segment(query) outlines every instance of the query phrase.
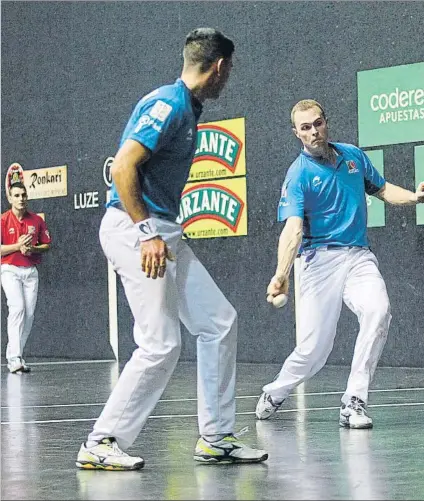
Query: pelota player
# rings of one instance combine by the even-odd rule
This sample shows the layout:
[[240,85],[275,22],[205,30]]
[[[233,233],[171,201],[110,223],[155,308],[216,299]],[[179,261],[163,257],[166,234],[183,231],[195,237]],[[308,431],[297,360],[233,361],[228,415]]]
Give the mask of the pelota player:
[[81,446],[76,463],[79,468],[99,468],[109,470],[130,470],[143,468],[143,458],[130,456],[122,450],[133,444],[163,392],[179,358],[181,344],[180,319],[197,340],[198,378],[198,416],[200,436],[195,449],[194,460],[213,463],[265,461],[268,456],[263,450],[256,450],[244,444],[234,435],[235,415],[235,386],[237,314],[189,247],[182,239],[182,227],[176,223],[182,191],[186,183],[196,148],[196,131],[204,100],[217,98],[224,87],[232,66],[233,42],[214,29],[205,28],[192,31],[186,38],[184,50],[184,65],[182,75],[174,84],[161,87],[144,97],[137,105],[125,129],[118,152],[111,169],[113,180],[111,199],[101,224],[100,239],[105,254],[121,278],[135,320],[134,337],[138,347],[125,367],[87,441]]
[[275,380],[264,386],[256,408],[257,419],[267,419],[278,410],[292,389],[318,372],[324,365],[332,349],[343,301],[357,315],[360,327],[355,347],[350,374],[340,410],[340,425],[352,428],[371,428],[372,420],[367,411],[368,389],[386,341],[391,317],[389,300],[384,281],[379,271],[377,259],[368,247],[366,194],[373,195],[386,202],[397,205],[411,205],[424,202],[424,183],[420,184],[415,193],[389,183],[376,170],[365,153],[353,145],[329,142],[326,116],[321,105],[314,100],[302,100],[295,105],[291,114],[293,131],[303,144],[303,149],[288,171],[283,185],[278,211],[278,220],[286,223],[279,240],[277,269],[268,287],[267,293],[272,296],[288,293],[290,271],[301,246],[299,319],[298,344],[286,360]]

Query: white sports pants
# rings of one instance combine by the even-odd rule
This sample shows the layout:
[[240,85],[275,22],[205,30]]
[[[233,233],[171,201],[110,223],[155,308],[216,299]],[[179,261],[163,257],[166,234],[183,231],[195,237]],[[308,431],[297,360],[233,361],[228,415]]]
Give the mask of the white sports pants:
[[276,379],[263,387],[263,391],[269,394],[277,401],[286,398],[295,387],[315,374],[324,366],[332,350],[343,301],[356,314],[360,328],[355,346],[349,379],[342,401],[346,404],[352,395],[358,397],[367,403],[369,387],[386,341],[391,320],[390,305],[384,281],[379,271],[376,257],[369,249],[357,247],[336,248],[320,248],[315,251],[311,249],[301,256],[300,270],[299,333],[297,346],[287,359]]
[[22,267],[6,264],[1,264],[1,283],[6,296],[8,308],[8,319],[7,323],[8,337],[8,343],[6,351],[6,356],[7,360],[17,357],[22,357],[23,351],[32,327],[37,299],[39,278],[38,280],[38,271],[35,266],[29,267]]
[[108,208],[102,220],[100,231],[100,241],[105,254],[121,278],[129,305],[135,320],[134,339],[138,346],[125,366],[88,440],[99,440],[105,437],[115,437],[119,445],[124,448],[129,447],[135,440],[161,396],[178,362],[181,346],[180,319],[191,334],[197,336],[198,400],[198,422],[201,435],[210,435],[233,432],[235,417],[235,386],[237,319],[236,312],[189,247],[182,239],[182,227],[175,223],[155,218],[158,231],[176,257],[175,263],[168,261],[165,276],[154,280],[145,276],[141,269],[141,254],[137,231],[127,213],[115,208]]

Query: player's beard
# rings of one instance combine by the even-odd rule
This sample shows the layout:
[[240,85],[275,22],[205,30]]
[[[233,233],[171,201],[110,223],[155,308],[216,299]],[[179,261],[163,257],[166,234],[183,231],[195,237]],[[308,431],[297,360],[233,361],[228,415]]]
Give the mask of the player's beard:
[[209,96],[210,99],[218,99],[225,85],[225,83],[216,72],[212,74],[210,79]]

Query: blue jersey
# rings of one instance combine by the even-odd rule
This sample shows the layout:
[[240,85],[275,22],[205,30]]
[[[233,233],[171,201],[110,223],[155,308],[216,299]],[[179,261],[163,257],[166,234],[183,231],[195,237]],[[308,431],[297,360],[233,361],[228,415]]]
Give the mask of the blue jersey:
[[336,166],[322,162],[303,151],[290,167],[283,184],[278,210],[278,220],[283,221],[292,216],[304,218],[302,249],[313,248],[327,245],[346,246],[368,246],[367,231],[367,209],[366,194],[373,195],[384,186],[385,181],[362,150],[352,145],[337,143],[330,143],[338,154]]
[[[151,151],[151,157],[147,162],[139,166],[139,176],[142,198],[150,214],[174,221],[178,216],[181,195],[189,174],[196,148],[197,132],[197,122],[200,116],[202,109],[200,102],[196,100],[181,79],[177,79],[174,84],[160,87],[142,98],[135,107],[121,138],[120,146],[128,139],[136,140]],[[122,207],[115,184],[112,183],[109,202],[106,207]]]

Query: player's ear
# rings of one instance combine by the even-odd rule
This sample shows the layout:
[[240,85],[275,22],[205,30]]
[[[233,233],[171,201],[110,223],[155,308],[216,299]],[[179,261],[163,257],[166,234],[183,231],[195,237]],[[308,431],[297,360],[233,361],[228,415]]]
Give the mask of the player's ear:
[[223,71],[223,67],[225,63],[223,58],[219,58],[216,62],[216,69],[218,74],[220,75]]

